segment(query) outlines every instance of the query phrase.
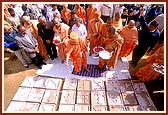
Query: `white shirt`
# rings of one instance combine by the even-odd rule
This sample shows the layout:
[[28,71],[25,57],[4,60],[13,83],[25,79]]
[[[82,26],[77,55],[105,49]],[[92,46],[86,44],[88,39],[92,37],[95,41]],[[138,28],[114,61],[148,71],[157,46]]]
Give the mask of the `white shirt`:
[[56,9],[55,11],[49,10],[51,11],[47,12],[47,16],[49,21],[52,21],[54,17],[53,15],[54,13],[58,13],[60,16],[60,12]]
[[85,39],[87,35],[87,31],[85,25],[81,24],[80,24],[79,28],[78,25],[77,27],[75,23],[72,27],[72,31],[74,31],[78,33],[80,37],[84,38]]
[[110,18],[113,14],[113,4],[105,4],[111,8],[109,8],[107,7],[102,4],[101,7],[101,14],[104,16],[110,16]]
[[115,10],[114,17],[116,13],[119,12],[121,15],[123,13],[123,9],[126,8],[124,6],[120,7],[119,5],[116,5]]

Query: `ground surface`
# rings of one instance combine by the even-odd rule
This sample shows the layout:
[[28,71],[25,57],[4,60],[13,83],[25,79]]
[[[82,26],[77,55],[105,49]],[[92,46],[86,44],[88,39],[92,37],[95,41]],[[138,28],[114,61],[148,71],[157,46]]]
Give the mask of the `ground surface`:
[[[4,109],[5,111],[17,90],[20,85],[27,75],[28,76],[37,76],[35,72],[37,71],[37,67],[35,67],[32,63],[29,68],[24,68],[20,61],[17,59],[13,53],[5,52],[4,55],[4,72],[2,71],[4,74],[4,75],[2,78],[2,82],[3,88],[2,90],[4,95],[3,95],[2,99],[4,102]],[[163,78],[159,78],[155,80],[150,82],[145,83],[145,84],[152,99],[158,111],[164,111],[164,93],[153,93],[153,91],[160,91],[164,90],[164,80]],[[140,60],[137,67],[135,68],[134,68],[130,66],[130,68],[129,70],[131,75],[134,76],[135,72],[141,67],[145,65],[145,58],[148,56],[144,56],[142,60]],[[131,59],[131,55],[127,57],[129,62]],[[47,57],[46,58],[47,60]]]

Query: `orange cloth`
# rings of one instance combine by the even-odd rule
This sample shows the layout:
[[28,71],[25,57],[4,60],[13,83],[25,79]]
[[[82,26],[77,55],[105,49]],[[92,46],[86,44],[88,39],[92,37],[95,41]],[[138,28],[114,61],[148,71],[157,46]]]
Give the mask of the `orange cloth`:
[[4,20],[7,21],[8,21],[7,17],[11,16],[10,15],[9,11],[8,13],[8,8],[10,8],[10,4],[5,4],[4,7]]
[[58,47],[58,52],[61,59],[61,60],[65,60],[66,56],[66,49],[65,51],[66,47],[66,39],[68,38],[69,30],[69,26],[63,23],[62,22],[60,28],[56,28],[56,26],[54,26],[53,30],[55,31],[53,32],[58,32],[61,36],[61,42],[63,42],[59,44]]
[[106,24],[108,23],[104,23],[101,28],[100,35],[98,36],[98,40],[96,41],[99,41],[97,45],[97,46],[101,46],[104,40],[104,39],[108,38],[109,34],[108,36],[108,32],[110,27]]
[[127,57],[133,50],[136,46],[138,42],[138,32],[136,27],[129,29],[128,26],[125,26],[122,30],[121,28],[120,34],[123,39],[124,39],[124,44],[123,42],[122,48],[120,54],[119,58],[120,57]]
[[79,41],[73,42],[75,41],[70,39],[67,44],[66,53],[67,55],[71,55],[69,56],[70,60],[72,60],[74,67],[74,68],[76,72],[80,72],[81,71],[82,61],[81,49],[80,46]]
[[147,64],[143,67],[142,67],[137,71],[135,75],[139,78],[138,79],[144,82],[153,80],[157,78],[158,76],[159,78],[160,73],[157,72],[152,69],[151,66],[153,63],[164,64],[164,46],[161,47],[152,55],[146,59]]
[[93,6],[91,7],[89,7],[86,9],[88,22],[93,19],[97,16],[95,13],[97,10],[97,8]]
[[87,68],[87,59],[86,54],[88,51],[88,40],[86,39],[79,38],[79,42],[82,54],[82,65],[86,70]]
[[91,55],[92,54],[95,52],[93,52],[93,48],[101,44],[103,42],[99,39],[97,38],[99,38],[99,34],[100,34],[103,23],[104,23],[102,19],[100,17],[98,21],[95,19],[94,19],[90,21],[89,20],[88,26],[88,30],[87,39],[89,39],[90,45],[89,44],[90,49],[89,51]]
[[86,22],[86,13],[84,9],[82,8],[84,7],[79,6],[79,8],[75,8],[76,15],[83,20],[83,23],[85,26]]
[[122,19],[119,19],[119,21],[117,21],[116,22],[115,17],[112,22],[112,24],[116,30],[118,30],[122,29],[123,25],[122,24]]
[[107,60],[105,60],[101,58],[99,58],[99,68],[101,68],[105,65],[107,64],[107,67],[110,68],[110,67],[115,68],[116,64],[117,64],[118,56],[120,52],[122,46],[123,40],[123,38],[118,34],[117,34],[112,37],[114,38],[109,38],[105,39],[102,46],[104,47],[106,51],[111,52],[113,51],[111,58]]
[[66,20],[67,24],[69,24],[69,20],[71,17],[71,10],[67,9],[63,9],[62,11],[61,9],[61,17]]
[[45,45],[43,44],[43,40],[42,39],[38,34],[38,30],[37,26],[38,22],[37,20],[31,20],[32,24],[29,25],[25,24],[24,25],[28,30],[29,28],[36,39],[38,43],[38,47],[40,52],[40,55],[44,57],[45,56],[47,55],[47,51]]

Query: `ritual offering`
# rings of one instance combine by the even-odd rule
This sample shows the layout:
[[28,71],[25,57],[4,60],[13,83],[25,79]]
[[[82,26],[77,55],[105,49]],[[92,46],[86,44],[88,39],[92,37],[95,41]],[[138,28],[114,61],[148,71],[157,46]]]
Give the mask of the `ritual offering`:
[[110,52],[103,50],[105,51],[101,51],[100,50],[99,55],[102,59],[110,59],[112,55],[113,52],[110,53]]
[[53,39],[53,43],[56,45],[59,45],[61,43],[61,39],[60,35],[55,35]]
[[103,51],[106,50],[102,47],[96,47],[92,50],[96,53],[100,53],[98,52]]

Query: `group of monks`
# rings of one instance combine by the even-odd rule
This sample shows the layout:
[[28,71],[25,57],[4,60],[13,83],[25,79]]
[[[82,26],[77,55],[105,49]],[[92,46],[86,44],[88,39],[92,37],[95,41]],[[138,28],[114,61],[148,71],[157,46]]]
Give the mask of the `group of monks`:
[[[99,61],[98,68],[101,68],[107,65],[108,69],[113,68],[115,68],[118,59],[122,57],[126,57],[131,53],[138,43],[138,31],[136,27],[135,26],[135,22],[134,20],[130,20],[128,24],[124,26],[122,24],[121,14],[120,13],[116,13],[114,18],[108,18],[106,23],[101,18],[101,12],[91,5],[90,4],[86,11],[79,5],[76,5],[75,14],[76,12],[77,17],[81,18],[83,22],[82,23],[87,26],[87,37],[85,38],[81,38],[77,32],[71,31],[70,27],[66,24],[60,22],[58,18],[54,18],[53,22],[54,26],[53,25],[53,30],[55,33],[55,37],[59,35],[60,39],[61,39],[61,43],[57,45],[59,55],[63,63],[65,62],[66,65],[68,65],[68,60],[71,59],[73,63],[74,67],[76,73],[80,72],[82,67],[83,66],[86,71],[90,71],[87,68],[87,59],[86,54],[89,50],[89,53],[90,57],[94,53],[93,49],[100,46],[104,48],[104,49],[109,52],[113,54],[112,55],[109,60],[103,59],[99,56]],[[25,16],[22,17],[23,25],[28,29],[30,29],[37,40],[39,45],[40,54],[43,56],[47,56],[47,51],[40,36],[38,35],[38,31],[37,24],[39,23],[38,20],[31,20]],[[140,80],[145,81],[151,80],[157,77],[156,73],[153,77],[147,80],[144,78],[144,74],[146,76],[150,74],[154,74],[152,72],[148,72],[151,64],[152,63],[148,64],[148,63],[155,59],[156,62],[164,64],[163,63],[163,62],[156,58],[156,53],[158,58],[162,58],[163,61],[163,47],[161,47],[153,55],[152,54],[148,60],[147,58],[147,69],[141,68],[140,69],[136,74]],[[65,22],[69,22],[71,11],[67,8],[68,6],[63,4],[64,8],[61,12],[61,17],[67,21]],[[5,13],[5,19],[4,17],[5,21],[7,16],[8,17],[7,13]],[[86,20],[87,18],[87,22],[86,24]],[[160,52],[162,53],[160,56]]]

